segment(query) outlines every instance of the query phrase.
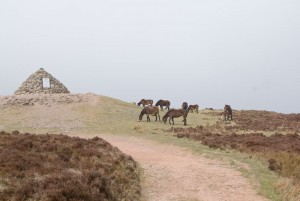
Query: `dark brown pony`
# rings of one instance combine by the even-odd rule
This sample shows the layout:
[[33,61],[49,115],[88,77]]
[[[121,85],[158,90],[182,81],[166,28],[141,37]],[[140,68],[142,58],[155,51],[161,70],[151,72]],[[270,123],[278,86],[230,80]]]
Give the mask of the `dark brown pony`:
[[158,102],[154,105],[156,106],[160,106],[162,112],[164,106],[169,110],[170,105],[170,101],[166,100],[159,99],[161,100],[157,101]]
[[156,121],[157,121],[157,117],[158,117],[160,122],[159,108],[155,106],[146,106],[148,107],[144,107],[141,112],[139,116],[139,121],[141,121],[144,114],[148,115],[147,116],[147,122],[150,122],[150,118],[149,115],[155,116],[156,117]]
[[233,120],[232,115],[232,110],[230,106],[231,105],[225,105],[224,108],[224,112],[223,110],[222,116],[224,120],[224,121],[228,121]]
[[197,114],[198,112],[199,107],[196,103],[195,105],[189,105],[188,110],[188,111],[193,113],[195,110]]
[[187,125],[186,121],[187,113],[185,109],[170,109],[163,117],[162,121],[165,123],[166,123],[168,118],[169,118],[169,124],[171,124],[171,119],[173,123],[174,126],[174,118],[177,118],[183,116],[184,120],[183,118],[184,125]]
[[188,103],[187,102],[183,102],[182,105],[182,109],[183,109],[187,110],[188,108]]
[[143,99],[138,103],[136,104],[139,106],[142,104],[144,108],[146,105],[151,105],[152,107],[153,103],[153,100],[149,99],[145,100],[147,99]]

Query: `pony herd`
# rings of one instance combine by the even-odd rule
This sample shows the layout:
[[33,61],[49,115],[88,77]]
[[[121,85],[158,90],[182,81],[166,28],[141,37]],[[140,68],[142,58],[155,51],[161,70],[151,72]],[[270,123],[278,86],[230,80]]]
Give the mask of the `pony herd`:
[[148,123],[150,120],[150,115],[155,116],[157,122],[157,120],[161,121],[159,111],[163,111],[164,108],[168,110],[166,114],[162,117],[162,122],[165,123],[169,120],[169,123],[174,125],[174,118],[177,118],[182,116],[183,118],[184,125],[187,125],[186,119],[189,112],[194,112],[198,113],[199,107],[197,104],[193,105],[188,105],[185,101],[182,105],[182,109],[170,109],[170,101],[168,100],[161,100],[163,99],[158,100],[154,106],[153,105],[153,100],[149,99],[141,99],[141,101],[137,103],[138,106],[142,105],[144,107],[141,112],[139,116],[139,121],[141,121],[144,115],[147,115],[147,119]]
[[[160,99],[160,100],[156,102],[155,106],[158,107],[158,105],[161,109],[162,112],[163,108],[164,107],[169,110],[170,105],[170,101],[168,100],[164,100]],[[143,105],[144,108],[147,104],[148,105],[152,106],[153,104],[153,100],[149,99],[143,99],[138,103],[137,104],[138,106]]]
[[[187,102],[183,102],[182,107],[181,109],[170,109],[170,101],[168,100],[163,100],[161,99],[156,102],[155,106],[153,106],[153,100],[149,99],[142,99],[141,101],[137,103],[138,106],[142,105],[144,107],[141,112],[139,116],[139,120],[140,122],[145,114],[147,117],[147,122],[150,122],[150,115],[151,115],[156,117],[155,121],[161,121],[159,110],[163,111],[164,107],[168,110],[162,119],[162,122],[165,123],[168,121],[169,123],[174,125],[174,118],[177,118],[182,116],[183,118],[182,122],[184,122],[184,125],[187,125],[187,116],[189,112],[194,112],[198,113],[199,107],[197,104],[193,105],[188,105],[188,103]],[[232,119],[232,110],[230,106],[225,104],[223,112],[221,114],[221,119],[225,121],[233,120]]]

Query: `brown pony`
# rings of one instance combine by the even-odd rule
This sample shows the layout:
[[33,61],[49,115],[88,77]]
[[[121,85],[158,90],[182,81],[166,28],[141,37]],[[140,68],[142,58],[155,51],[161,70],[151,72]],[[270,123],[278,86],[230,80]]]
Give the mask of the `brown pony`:
[[163,106],[167,106],[165,107],[169,110],[170,105],[170,101],[166,100],[159,99],[161,100],[157,101],[158,102],[154,105],[156,106],[160,106],[162,112],[163,109]]
[[150,122],[150,118],[149,115],[151,115],[156,117],[156,121],[157,121],[157,117],[158,117],[160,122],[159,108],[155,106],[148,106],[144,108],[143,108],[139,116],[139,121],[141,121],[144,114],[148,115],[147,116],[147,122]]
[[138,103],[137,104],[139,107],[142,103],[143,107],[145,107],[145,105],[151,105],[152,107],[153,103],[153,100],[149,99],[145,100],[147,99],[143,99]]
[[222,112],[222,116],[224,120],[224,121],[228,121],[233,120],[232,115],[232,110],[230,106],[231,105],[225,105],[224,107],[224,111]]
[[187,102],[183,102],[182,105],[182,109],[183,109],[187,110],[188,108],[188,103]]
[[188,110],[188,111],[193,113],[195,110],[197,114],[198,112],[199,107],[196,103],[195,105],[189,105]]
[[187,125],[186,121],[187,113],[185,109],[170,109],[163,117],[162,121],[165,123],[167,122],[167,118],[169,118],[169,124],[171,124],[171,119],[173,123],[174,126],[174,118],[177,118],[183,116],[184,120],[183,118],[184,125]]

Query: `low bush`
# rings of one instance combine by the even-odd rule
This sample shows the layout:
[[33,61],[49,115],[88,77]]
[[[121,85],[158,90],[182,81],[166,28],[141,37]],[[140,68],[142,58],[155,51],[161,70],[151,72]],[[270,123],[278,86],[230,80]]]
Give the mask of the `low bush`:
[[140,194],[140,181],[138,171],[137,164],[130,156],[126,155],[102,139],[97,137],[88,140],[75,137],[70,137],[63,135],[52,135],[48,134],[44,135],[24,134],[15,131],[12,133],[0,132],[0,201],[14,200],[16,201],[43,200],[48,201],[80,200],[84,201],[105,200],[139,200]]

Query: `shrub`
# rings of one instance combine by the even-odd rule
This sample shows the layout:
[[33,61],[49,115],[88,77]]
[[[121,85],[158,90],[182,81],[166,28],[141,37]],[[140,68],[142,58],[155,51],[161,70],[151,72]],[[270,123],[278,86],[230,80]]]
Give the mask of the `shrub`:
[[140,194],[140,181],[136,162],[131,157],[126,155],[100,138],[94,138],[89,140],[61,135],[44,135],[22,134],[18,132],[11,133],[1,132],[0,135],[0,179],[2,187],[0,190],[0,201],[5,200],[25,201],[34,200],[47,200],[51,201],[78,200],[86,201],[103,200],[139,200]]

